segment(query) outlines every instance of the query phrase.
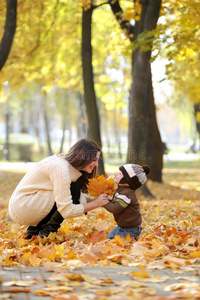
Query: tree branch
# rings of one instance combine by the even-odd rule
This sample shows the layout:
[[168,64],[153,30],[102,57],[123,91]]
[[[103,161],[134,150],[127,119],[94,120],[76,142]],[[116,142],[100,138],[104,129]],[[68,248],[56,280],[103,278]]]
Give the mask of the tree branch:
[[109,4],[109,2],[105,2],[103,3],[102,3],[98,5],[93,5],[92,8],[95,9],[104,5]]
[[126,33],[132,43],[134,40],[134,34],[135,28],[134,26],[130,24],[130,22],[124,19],[123,15],[123,11],[120,5],[118,0],[114,1],[113,0],[109,0],[109,4],[117,20],[120,25],[121,28],[126,31]]
[[17,0],[7,0],[7,7],[6,20],[4,34],[2,38],[2,40],[0,44],[0,70],[1,70],[6,62],[7,59],[10,52],[14,36],[16,28],[17,8]]

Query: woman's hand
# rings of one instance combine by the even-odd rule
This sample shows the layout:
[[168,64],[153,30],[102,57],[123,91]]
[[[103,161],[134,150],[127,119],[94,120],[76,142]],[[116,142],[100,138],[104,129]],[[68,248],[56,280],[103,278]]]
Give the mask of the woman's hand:
[[99,207],[105,206],[109,201],[107,195],[108,194],[101,194],[101,195],[92,201],[88,203],[84,204],[83,203],[84,209],[84,213],[92,210]]
[[103,206],[107,204],[109,202],[107,194],[102,194],[94,200],[98,206],[97,207]]

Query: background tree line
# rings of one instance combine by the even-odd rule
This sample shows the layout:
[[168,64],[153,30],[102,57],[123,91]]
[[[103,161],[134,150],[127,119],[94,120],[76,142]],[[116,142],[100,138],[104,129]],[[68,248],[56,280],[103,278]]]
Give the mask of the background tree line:
[[[119,146],[121,137],[120,126],[120,110],[128,109],[128,144],[126,162],[132,162],[133,158],[131,154],[135,153],[134,162],[142,164],[147,163],[152,167],[151,180],[162,181],[163,153],[162,143],[156,119],[156,109],[152,84],[151,62],[160,56],[168,59],[167,74],[174,87],[174,104],[182,97],[183,101],[190,101],[194,103],[197,128],[199,128],[199,88],[198,84],[199,72],[199,17],[200,5],[197,0],[192,2],[186,0],[176,1],[146,0],[124,1],[110,0],[106,2],[93,0],[75,1],[35,1],[31,3],[25,0],[17,1],[8,0],[1,2],[0,9],[1,15],[5,17],[1,19],[2,36],[0,48],[1,84],[2,99],[7,100],[12,95],[23,87],[26,101],[37,102],[39,97],[41,103],[38,107],[38,116],[42,111],[49,153],[52,153],[50,138],[49,118],[51,118],[51,109],[46,110],[50,105],[52,93],[58,93],[60,115],[62,120],[62,129],[68,128],[72,118],[70,104],[75,109],[79,126],[83,134],[95,140],[102,146],[102,135],[103,125],[109,132],[110,113],[108,108],[113,106],[113,123],[115,135]],[[104,172],[103,158],[100,167],[100,173]],[[30,96],[29,92],[32,88],[38,91]],[[9,82],[9,90],[5,90],[5,82]]]

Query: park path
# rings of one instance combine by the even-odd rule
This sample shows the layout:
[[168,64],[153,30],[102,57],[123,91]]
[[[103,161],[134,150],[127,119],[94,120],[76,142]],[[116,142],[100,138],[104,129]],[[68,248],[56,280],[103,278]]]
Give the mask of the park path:
[[[132,276],[132,272],[136,271],[140,271],[138,267],[125,267],[121,266],[115,267],[83,267],[66,269],[61,267],[26,267],[22,266],[18,267],[0,267],[1,281],[0,299],[5,299],[10,296],[14,300],[44,300],[56,299],[60,300],[69,299],[93,300],[98,299],[115,299],[113,300],[121,299],[125,300],[132,299],[154,299],[158,300],[162,299],[185,299],[180,296],[187,293],[188,299],[200,299],[200,290],[199,286],[200,282],[200,269],[195,270],[197,275],[190,271],[186,272],[180,274],[180,271],[173,272],[168,269],[147,271],[150,277],[146,279]],[[15,290],[24,288],[30,290],[25,292],[12,292],[14,287]],[[74,294],[78,298],[72,298]],[[23,287],[23,283],[28,285]],[[79,281],[81,277],[83,280]]]

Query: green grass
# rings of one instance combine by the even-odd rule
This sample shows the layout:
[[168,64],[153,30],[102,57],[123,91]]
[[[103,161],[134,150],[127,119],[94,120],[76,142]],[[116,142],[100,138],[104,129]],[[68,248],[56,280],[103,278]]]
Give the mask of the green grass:
[[178,168],[176,169],[187,168],[189,169],[194,168],[198,168],[199,170],[200,166],[200,160],[198,159],[199,160],[187,161],[178,161],[164,162],[164,168]]

